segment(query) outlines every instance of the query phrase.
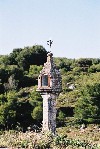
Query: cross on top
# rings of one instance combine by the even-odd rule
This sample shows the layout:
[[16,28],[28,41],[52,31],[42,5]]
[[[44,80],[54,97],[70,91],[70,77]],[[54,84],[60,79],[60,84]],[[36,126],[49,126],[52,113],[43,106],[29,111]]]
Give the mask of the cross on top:
[[51,46],[50,47],[50,49],[53,42],[52,40],[48,40],[47,43],[47,45]]

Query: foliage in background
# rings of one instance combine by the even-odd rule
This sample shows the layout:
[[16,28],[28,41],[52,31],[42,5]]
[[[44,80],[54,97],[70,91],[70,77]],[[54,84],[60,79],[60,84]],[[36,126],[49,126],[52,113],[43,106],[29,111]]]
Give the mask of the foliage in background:
[[34,88],[35,85],[37,85],[37,78],[39,73],[42,68],[42,65],[46,62],[47,56],[47,52],[43,46],[37,45],[36,46],[28,47],[23,48],[25,49],[18,48],[20,49],[14,49],[13,52],[6,56],[1,55],[0,58],[0,129],[17,129],[17,126],[24,130],[29,126],[31,126],[35,124],[39,125],[42,121],[42,114],[38,114],[43,112],[42,111],[42,99],[39,93],[36,92],[36,87]]
[[[42,99],[39,93],[36,92],[36,88],[38,76],[47,58],[47,52],[44,47],[39,45],[35,45],[35,46],[16,49],[12,50],[14,51],[8,55],[0,55],[0,128],[8,128],[7,129],[19,127],[24,130],[29,126],[31,126],[35,124],[39,126],[42,121]],[[57,124],[60,126],[66,122],[68,117],[72,117],[74,109],[75,107],[75,116],[77,119],[78,115],[79,109],[81,109],[81,113],[79,114],[79,118],[88,122],[91,121],[91,122],[98,121],[99,123],[99,97],[100,91],[99,87],[100,83],[100,58],[83,58],[79,59],[57,58],[53,58],[58,68],[60,69],[62,77],[62,84],[63,90],[57,100],[58,115],[57,116]],[[85,105],[83,110],[80,106]],[[88,111],[88,115],[84,117]],[[64,111],[60,108],[63,107]],[[95,88],[92,87],[94,84]],[[82,93],[83,90],[83,95]],[[91,118],[92,115],[92,120]]]
[[98,122],[99,124],[100,122],[100,83],[97,83],[93,84],[84,86],[83,90],[81,92],[81,96],[78,100],[75,106],[75,116],[78,120],[83,121],[94,123]]

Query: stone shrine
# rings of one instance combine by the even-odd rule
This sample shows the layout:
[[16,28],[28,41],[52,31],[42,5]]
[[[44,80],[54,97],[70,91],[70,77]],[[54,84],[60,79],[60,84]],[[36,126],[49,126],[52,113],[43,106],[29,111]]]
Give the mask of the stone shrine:
[[54,63],[53,59],[53,55],[52,53],[48,53],[47,56],[47,61],[44,65],[43,69],[42,69],[38,78],[38,86],[37,91],[40,92],[41,95],[43,99],[43,129],[44,133],[46,131],[52,131],[50,132],[55,133],[56,131],[56,99],[62,90],[62,81],[60,71],[59,71]]

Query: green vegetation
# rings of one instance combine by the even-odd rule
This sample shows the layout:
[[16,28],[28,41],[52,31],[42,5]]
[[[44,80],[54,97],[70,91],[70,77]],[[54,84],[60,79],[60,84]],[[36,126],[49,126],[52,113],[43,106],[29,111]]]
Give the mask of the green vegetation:
[[[42,120],[42,98],[38,92],[36,92],[38,75],[42,68],[44,63],[46,62],[47,54],[48,53],[41,45],[36,45],[31,47],[26,47],[23,49],[14,49],[13,52],[8,55],[1,55],[0,58],[0,130],[10,130],[12,129],[18,131],[26,131],[28,128],[33,129],[33,125],[37,131],[39,125],[41,128]],[[63,125],[67,130],[69,126],[70,127],[74,127],[78,124],[80,128],[82,123],[83,123],[87,126],[91,124],[95,124],[99,126],[100,124],[100,58],[85,58],[77,59],[57,58],[53,58],[58,68],[60,69],[62,77],[62,92],[59,96],[57,100],[57,123],[58,131]],[[69,139],[67,137],[67,141],[63,142],[62,139],[58,141],[58,148],[60,148],[59,144],[62,146],[60,143],[68,144]],[[83,140],[78,141],[78,137],[75,141],[73,137],[74,142],[76,141],[76,144],[85,144]],[[28,142],[24,140],[21,144],[28,144]],[[69,132],[70,130],[66,131]]]
[[96,120],[99,124],[100,122],[100,83],[93,83],[93,84],[84,86],[83,90],[81,92],[81,96],[79,100],[78,98],[77,104],[75,106],[75,116],[78,120],[83,121],[90,122],[94,123],[92,122],[96,123]]
[[32,125],[36,124],[40,126],[40,124],[42,120],[42,98],[39,93],[36,92],[37,78],[39,73],[42,68],[43,64],[46,62],[47,56],[47,51],[41,46],[38,45],[30,47],[26,47],[23,49],[14,49],[12,53],[6,56],[0,56],[0,129],[17,129],[18,126],[22,130],[26,130],[28,126],[32,126]]

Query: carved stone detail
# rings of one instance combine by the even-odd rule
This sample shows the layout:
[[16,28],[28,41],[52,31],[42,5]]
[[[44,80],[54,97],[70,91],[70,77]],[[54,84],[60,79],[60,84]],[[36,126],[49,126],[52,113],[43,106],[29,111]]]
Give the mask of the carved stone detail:
[[42,69],[38,78],[38,86],[37,91],[39,91],[43,99],[43,131],[51,131],[53,133],[57,132],[56,131],[56,99],[59,94],[62,90],[62,81],[60,71],[59,71],[54,63],[53,59],[53,55],[52,53],[48,53],[47,56],[47,61],[44,65],[43,69]]

